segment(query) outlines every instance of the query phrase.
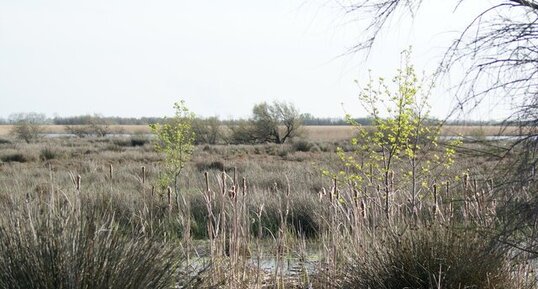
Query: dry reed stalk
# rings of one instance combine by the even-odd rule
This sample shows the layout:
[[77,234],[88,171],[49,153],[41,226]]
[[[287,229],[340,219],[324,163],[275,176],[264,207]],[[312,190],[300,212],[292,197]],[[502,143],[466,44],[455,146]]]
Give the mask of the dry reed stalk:
[[227,209],[226,194],[227,189],[226,182],[226,173],[224,169],[221,173],[221,192],[219,195],[220,208],[219,219],[219,229],[217,233],[220,239],[220,256],[224,256],[228,250],[227,251],[227,246],[226,242],[227,238],[227,216],[226,207]]
[[319,200],[321,204],[323,201],[324,196],[328,195],[327,194],[327,193],[324,187],[319,191],[318,195],[319,193]]
[[236,167],[233,167],[233,184],[236,188],[237,186],[238,183],[237,182]]
[[438,205],[437,188],[437,184],[433,184],[433,196],[434,200],[433,209],[433,216],[434,222],[437,218],[438,210]]
[[367,208],[366,203],[364,199],[361,199],[360,205],[362,216],[362,217],[365,221],[367,218]]
[[242,195],[245,196],[246,196],[247,192],[247,181],[245,177],[243,177],[242,180]]
[[371,163],[369,166],[369,183],[372,184],[373,178],[373,166]]
[[[274,279],[276,283],[278,288],[284,288],[284,274],[285,276],[283,259],[284,255],[284,251],[286,251],[286,255],[288,255],[288,248],[286,240],[286,234],[288,230],[287,221],[289,213],[290,205],[290,190],[291,192],[290,183],[288,178],[286,175],[287,185],[287,189],[285,195],[285,207],[283,211],[282,204],[282,200],[280,197],[280,206],[279,210],[280,216],[280,227],[278,231],[277,237],[276,256],[276,264],[275,268]],[[335,189],[336,192],[336,186]]]
[[172,210],[172,189],[171,187],[167,187],[167,202],[169,214]]
[[[216,236],[219,234],[215,231],[218,230],[218,221],[215,216],[213,210],[214,195],[210,188],[209,183],[209,176],[207,171],[204,172],[205,186],[205,190],[204,199],[206,204],[206,208],[208,213],[208,217],[207,226],[209,242],[210,250],[210,254],[212,262],[216,264],[218,257],[218,247],[216,241]],[[214,282],[220,278],[219,272],[216,271],[217,274],[211,274],[210,279],[212,284],[216,284]],[[217,266],[218,269],[221,266]]]
[[109,179],[112,180],[113,178],[113,172],[114,174],[113,165],[111,164],[109,164]]
[[144,166],[141,167],[142,173],[142,184],[145,184],[146,172],[146,167]]
[[453,199],[450,195],[450,181],[446,181],[446,186],[445,197],[443,201],[445,210],[444,215],[448,222],[451,223],[453,218]]
[[212,241],[214,237],[214,232],[213,221],[214,217],[213,214],[212,199],[213,201],[212,193],[209,187],[209,181],[208,172],[204,172],[205,184],[205,195],[206,205],[208,213],[208,220],[207,224],[208,228],[208,237],[210,241],[210,246],[212,246]]
[[386,219],[388,220],[390,219],[389,212],[389,203],[390,185],[390,171],[386,171],[385,174],[385,215]]
[[81,176],[79,175],[77,175],[75,181],[76,190],[79,191],[80,191],[81,187]]

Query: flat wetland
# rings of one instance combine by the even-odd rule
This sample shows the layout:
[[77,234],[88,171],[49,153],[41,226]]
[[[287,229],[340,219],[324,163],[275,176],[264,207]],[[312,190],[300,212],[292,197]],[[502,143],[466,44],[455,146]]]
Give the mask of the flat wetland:
[[[408,268],[412,274],[431,274],[453,274],[471,283],[494,282],[500,286],[476,288],[507,288],[508,281],[526,284],[522,277],[507,268],[516,268],[528,275],[532,269],[528,263],[508,261],[504,256],[489,252],[483,236],[473,231],[461,231],[467,227],[493,231],[498,221],[495,211],[503,202],[496,195],[500,180],[490,178],[488,172],[498,161],[483,156],[460,153],[502,147],[509,143],[463,143],[454,147],[448,142],[441,142],[419,161],[427,164],[449,149],[456,149],[453,166],[443,162],[421,171],[415,204],[411,204],[411,181],[407,162],[402,161],[395,166],[386,179],[380,178],[376,166],[358,163],[348,167],[336,152],[353,153],[349,141],[354,129],[348,126],[306,126],[301,138],[285,144],[227,145],[196,145],[192,157],[180,174],[177,193],[160,183],[164,156],[155,152],[147,126],[110,126],[111,137],[42,137],[28,144],[9,135],[10,126],[0,126],[0,209],[4,212],[0,220],[0,230],[9,240],[0,245],[0,264],[13,264],[13,258],[35,258],[49,254],[61,254],[49,265],[72,274],[94,270],[109,270],[114,278],[137,278],[136,273],[162,278],[161,288],[373,288],[388,277],[381,275],[395,268]],[[446,126],[441,135],[489,136],[499,134],[500,127],[472,127]],[[370,172],[353,179],[337,179],[340,171],[359,175],[359,169]],[[20,266],[20,270],[51,270],[47,264],[34,261],[38,266]],[[44,134],[63,134],[63,126],[45,126]],[[106,260],[104,267],[93,268],[91,260]],[[507,128],[503,135],[516,134],[515,128]],[[428,261],[444,259],[442,266]],[[83,269],[73,269],[73,264],[82,264]],[[422,260],[419,268],[413,260]]]

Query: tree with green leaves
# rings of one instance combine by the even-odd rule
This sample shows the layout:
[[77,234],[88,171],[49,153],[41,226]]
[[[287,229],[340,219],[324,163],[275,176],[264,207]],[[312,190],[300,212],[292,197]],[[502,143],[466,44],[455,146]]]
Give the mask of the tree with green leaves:
[[302,117],[296,107],[289,103],[275,101],[271,104],[264,102],[254,106],[252,112],[252,118],[247,121],[239,122],[236,126],[231,128],[232,132],[231,138],[233,142],[242,143],[273,143],[282,144],[298,135],[302,124]]
[[[495,180],[497,191],[513,196],[506,203],[501,211],[506,211],[507,217],[500,237],[502,243],[511,244],[525,252],[538,256],[537,228],[535,221],[538,217],[538,188],[536,180],[536,168],[538,164],[538,146],[536,141],[538,134],[538,34],[538,0],[508,0],[486,1],[458,0],[451,2],[455,9],[447,9],[445,13],[454,13],[460,10],[467,9],[472,5],[481,5],[481,10],[476,12],[474,16],[464,20],[464,29],[454,37],[452,43],[448,46],[439,66],[439,71],[443,73],[458,72],[450,76],[450,82],[456,84],[453,94],[457,101],[454,111],[475,108],[483,99],[490,98],[499,103],[510,103],[511,113],[505,120],[505,124],[519,126],[521,137],[506,147],[499,145],[500,151],[488,156],[497,158],[500,165],[491,170],[489,177]],[[360,33],[361,39],[352,51],[369,50],[374,46],[379,36],[383,34],[395,20],[415,17],[426,11],[422,0],[353,0],[345,2],[339,2],[348,14],[357,14],[365,25]]]
[[[409,62],[409,51],[404,51],[403,56],[404,63],[390,84],[380,77],[377,82],[371,80],[360,93],[359,97],[363,106],[372,120],[372,128],[366,128],[353,121],[350,115],[346,116],[350,123],[356,127],[358,135],[351,140],[351,153],[345,152],[342,148],[338,148],[337,152],[346,169],[339,172],[338,176],[351,183],[359,190],[369,186],[373,189],[380,188],[384,193],[385,211],[388,218],[389,210],[389,199],[391,195],[397,192],[409,194],[411,210],[414,212],[423,190],[429,188],[436,180],[432,169],[452,165],[455,151],[452,147],[447,147],[444,151],[438,148],[439,126],[431,122],[428,116],[428,110],[427,99],[430,92],[431,85],[426,85],[417,76],[414,68]],[[393,181],[396,175],[398,182]],[[397,188],[396,183],[401,184]]]
[[298,135],[302,122],[301,116],[297,108],[290,103],[280,102],[275,101],[270,105],[264,102],[253,107],[253,119],[252,119],[258,138],[269,142],[273,142],[278,144],[282,144]]
[[173,118],[165,118],[164,122],[159,124],[151,124],[150,127],[155,136],[155,140],[154,144],[156,151],[164,155],[164,165],[165,169],[161,176],[160,181],[162,187],[173,186],[177,197],[179,190],[179,178],[184,167],[191,158],[193,152],[194,146],[195,135],[192,127],[195,116],[186,106],[184,100],[174,103],[175,114]]

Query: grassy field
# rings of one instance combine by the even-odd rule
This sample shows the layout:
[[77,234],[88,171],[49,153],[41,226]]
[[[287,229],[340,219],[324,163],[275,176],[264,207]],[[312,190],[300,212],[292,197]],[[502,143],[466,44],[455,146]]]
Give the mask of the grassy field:
[[[483,233],[496,231],[501,218],[497,213],[504,200],[498,196],[499,179],[492,179],[487,172],[492,166],[483,156],[458,155],[452,168],[432,167],[419,186],[417,204],[410,204],[412,182],[406,174],[405,162],[396,167],[386,186],[374,171],[357,186],[356,181],[337,181],[321,172],[346,170],[336,153],[337,146],[351,154],[349,144],[343,141],[351,132],[350,127],[306,127],[306,141],[282,145],[198,145],[191,160],[181,174],[178,194],[160,185],[159,178],[162,171],[162,156],[154,152],[151,142],[143,135],[103,138],[49,138],[28,144],[4,135],[0,144],[0,210],[0,288],[310,288],[465,288],[536,288],[531,266],[524,257],[510,258],[504,249],[491,246],[489,235]],[[477,128],[448,128],[443,132],[451,135],[452,129],[469,134],[478,134]],[[124,132],[146,132],[146,127],[122,126]],[[476,150],[480,144],[464,144],[462,148]],[[431,155],[443,152],[447,147],[442,143]],[[59,132],[61,127],[53,126],[49,132]],[[487,128],[484,133],[494,133],[497,128]]]

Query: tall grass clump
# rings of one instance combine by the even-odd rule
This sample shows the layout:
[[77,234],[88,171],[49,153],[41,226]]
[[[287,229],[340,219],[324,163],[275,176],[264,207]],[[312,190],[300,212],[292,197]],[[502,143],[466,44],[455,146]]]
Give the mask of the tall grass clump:
[[97,288],[123,289],[128,288],[173,288],[176,283],[177,272],[181,259],[181,254],[174,247],[142,237],[134,237],[120,232],[112,214],[99,214],[76,205],[76,201],[65,199],[43,203],[34,200],[29,201],[19,209],[14,209],[5,214],[0,221],[0,288],[18,289]]
[[465,288],[532,288],[528,282],[522,282],[521,276],[517,276],[512,271],[507,257],[502,251],[495,249],[479,234],[467,230],[462,231],[438,225],[428,227],[417,228],[398,233],[394,232],[377,232],[378,236],[366,239],[351,253],[342,275],[339,280],[338,288],[376,288],[380,289],[419,288],[427,289],[432,288],[454,289]]

